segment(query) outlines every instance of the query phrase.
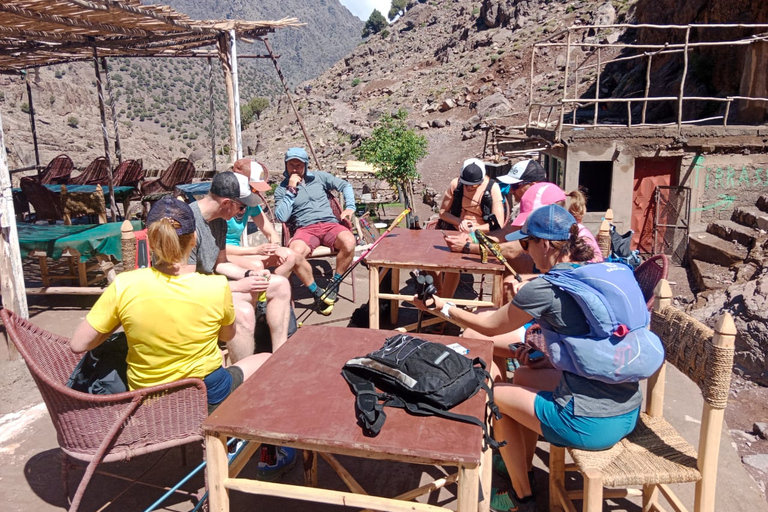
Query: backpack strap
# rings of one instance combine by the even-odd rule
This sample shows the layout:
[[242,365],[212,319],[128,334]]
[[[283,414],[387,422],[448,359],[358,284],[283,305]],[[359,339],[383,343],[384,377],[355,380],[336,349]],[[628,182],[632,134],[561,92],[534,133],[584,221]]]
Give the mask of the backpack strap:
[[453,193],[453,198],[450,210],[450,212],[454,217],[460,218],[461,216],[462,203],[463,199],[464,188],[462,183],[458,181],[456,188]]
[[341,370],[343,377],[347,380],[356,397],[355,408],[358,423],[362,428],[365,435],[371,437],[377,436],[386,421],[386,414],[383,410],[383,405],[379,401],[388,399],[390,395],[377,392],[373,383],[349,370],[345,368]]

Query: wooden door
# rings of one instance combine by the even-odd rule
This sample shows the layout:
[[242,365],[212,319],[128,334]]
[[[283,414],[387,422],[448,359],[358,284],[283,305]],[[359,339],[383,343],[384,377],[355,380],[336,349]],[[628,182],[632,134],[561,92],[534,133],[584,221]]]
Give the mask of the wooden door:
[[673,186],[677,184],[677,172],[679,168],[679,158],[639,158],[635,160],[631,221],[631,228],[634,232],[632,243],[632,249],[638,249],[643,253],[651,253],[653,248],[653,234],[655,190],[657,186]]

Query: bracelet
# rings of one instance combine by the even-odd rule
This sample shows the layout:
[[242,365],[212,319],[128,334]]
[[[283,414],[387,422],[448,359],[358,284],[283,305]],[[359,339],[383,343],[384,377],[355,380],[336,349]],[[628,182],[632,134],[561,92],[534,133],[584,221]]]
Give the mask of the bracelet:
[[250,276],[251,272],[250,268],[248,271],[247,269],[244,275],[244,278],[248,278]]
[[468,254],[471,252],[470,247],[470,241],[467,241],[464,246],[461,253]]
[[295,197],[298,193],[298,191],[297,187],[293,186],[288,186],[286,190],[288,191],[286,192],[293,194]]

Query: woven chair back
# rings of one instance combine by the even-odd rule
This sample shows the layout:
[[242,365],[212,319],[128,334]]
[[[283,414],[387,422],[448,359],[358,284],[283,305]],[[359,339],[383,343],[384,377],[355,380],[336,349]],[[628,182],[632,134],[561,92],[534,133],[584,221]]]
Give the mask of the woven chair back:
[[162,174],[158,179],[150,182],[144,182],[142,191],[144,195],[156,194],[166,192],[172,192],[177,185],[191,183],[195,173],[195,168],[193,163],[186,158],[179,158],[172,163]]
[[23,177],[20,181],[20,186],[24,194],[34,210],[38,220],[43,220],[54,221],[63,219],[63,212],[60,201],[60,196],[48,189],[43,185],[34,177]]
[[647,303],[649,310],[652,310],[654,299],[654,290],[659,281],[668,277],[669,267],[669,260],[667,256],[663,254],[658,254],[650,258],[637,267],[634,272],[635,278],[640,286],[642,292]]
[[109,164],[107,158],[102,156],[93,160],[80,175],[70,179],[68,183],[70,184],[87,185],[107,185],[109,181]]
[[113,180],[114,186],[131,186],[135,187],[144,177],[143,163],[142,159],[138,159],[134,160],[125,160],[114,170]]
[[67,183],[74,167],[74,165],[70,157],[65,154],[60,154],[52,159],[40,175],[40,182],[43,184],[56,184]]
[[665,359],[677,368],[699,386],[706,402],[716,409],[725,409],[729,392],[734,353],[733,347],[725,348],[718,347],[713,344],[714,331],[710,328],[674,307],[668,306],[652,313],[651,330],[659,336],[665,348]]

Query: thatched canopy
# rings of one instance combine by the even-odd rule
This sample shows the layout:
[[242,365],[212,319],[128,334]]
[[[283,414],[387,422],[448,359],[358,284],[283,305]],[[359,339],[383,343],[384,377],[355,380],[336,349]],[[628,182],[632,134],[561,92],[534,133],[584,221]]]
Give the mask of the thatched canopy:
[[286,18],[276,21],[211,20],[207,21],[194,20],[166,6],[144,5],[138,0],[1,0],[0,5],[0,73],[16,73],[28,68],[89,59],[93,57],[95,47],[100,57],[134,56],[170,56],[188,54],[191,50],[216,43],[218,36],[225,31],[234,30],[238,36],[247,38],[263,36],[278,28],[302,26],[296,18]]

